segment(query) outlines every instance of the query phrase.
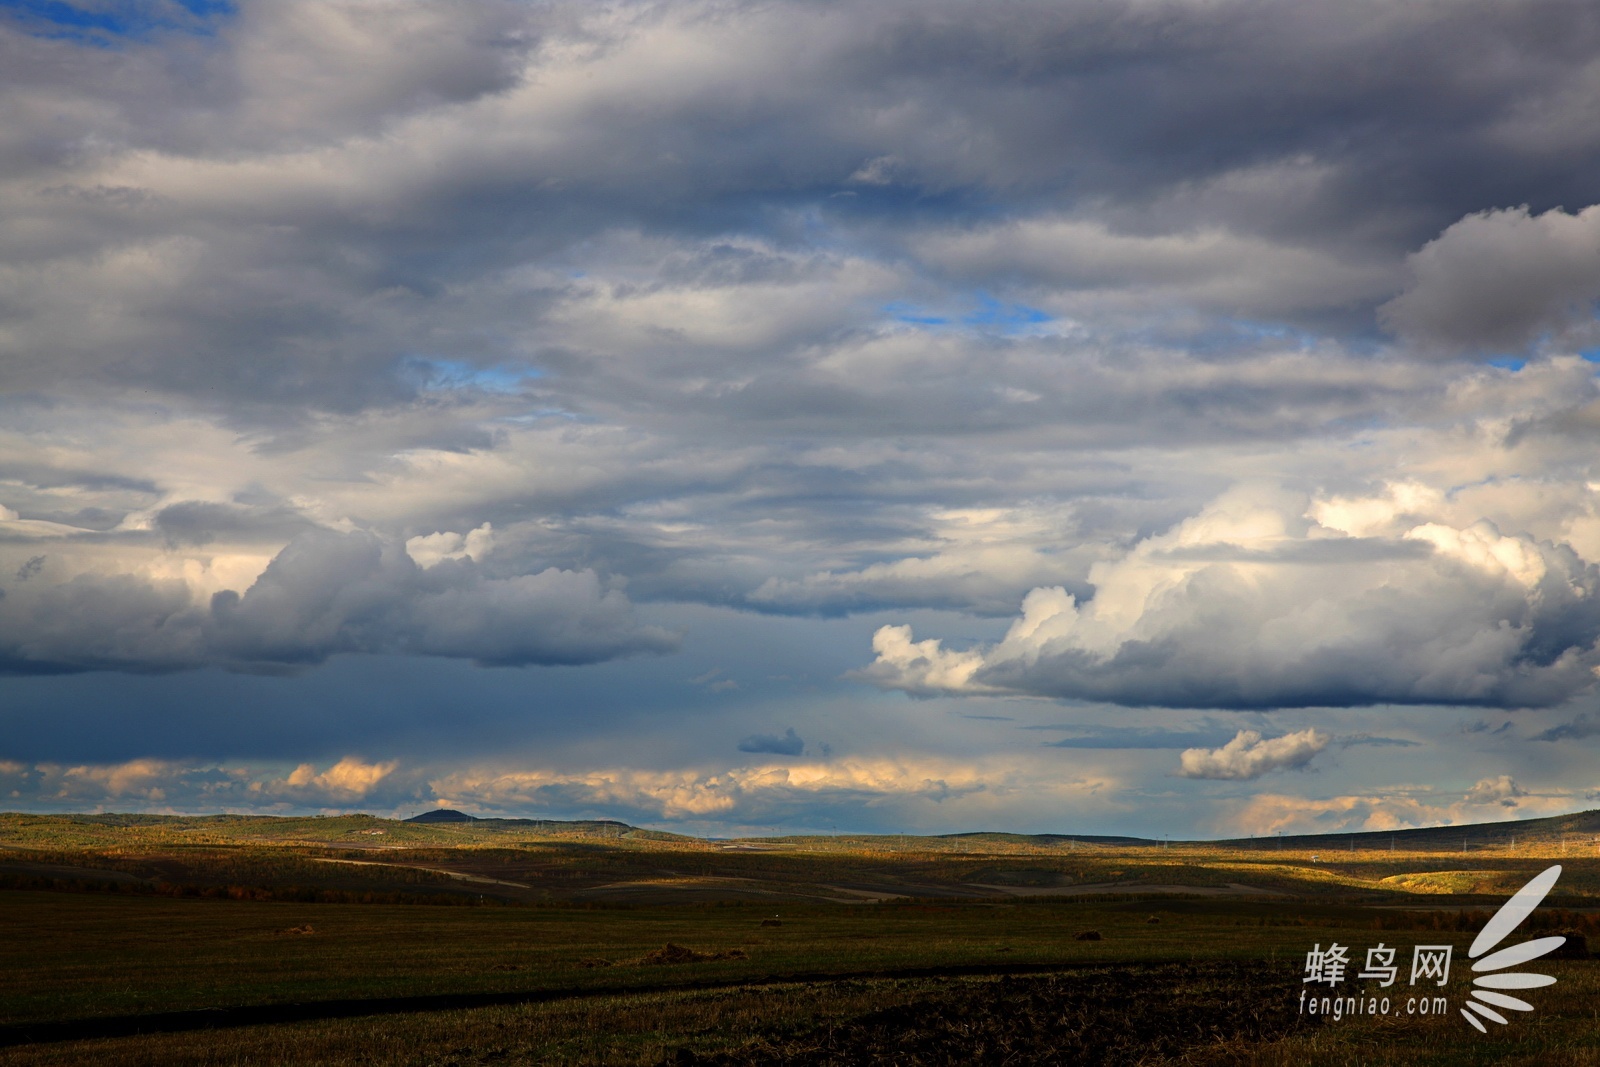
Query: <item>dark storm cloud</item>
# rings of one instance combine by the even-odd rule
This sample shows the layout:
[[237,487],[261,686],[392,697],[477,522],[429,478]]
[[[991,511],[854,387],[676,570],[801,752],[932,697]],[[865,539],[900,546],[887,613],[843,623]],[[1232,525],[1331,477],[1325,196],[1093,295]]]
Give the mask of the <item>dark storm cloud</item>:
[[[409,356],[437,354],[481,364],[528,357],[561,369],[549,386],[588,405],[636,404],[633,354],[602,338],[552,328],[548,317],[579,294],[564,270],[584,268],[581,242],[626,231],[672,240],[741,232],[791,247],[853,245],[883,272],[902,272],[891,296],[940,280],[950,267],[903,257],[925,229],[1000,217],[1035,226],[1094,204],[1103,248],[1089,274],[1046,270],[1029,284],[1061,292],[1138,293],[1158,282],[1170,307],[1290,319],[1369,311],[1398,290],[1400,259],[1466,215],[1496,207],[1581,207],[1600,140],[1582,96],[1600,21],[1587,3],[1342,4],[927,4],[524,7],[486,1],[449,8],[361,9],[341,5],[245,4],[210,37],[135,39],[110,52],[6,30],[14,160],[26,181],[5,194],[34,224],[10,238],[9,383],[26,388],[93,378],[258,402],[345,408],[412,396],[400,368]],[[873,320],[872,281],[841,281],[844,311],[696,356],[662,322],[649,346],[652,363],[719,370],[731,351],[756,374],[718,409],[752,418],[868,404],[882,416],[956,413],[969,376],[934,377],[884,408],[867,382],[788,381],[781,368],[795,350]],[[628,279],[628,296],[787,284],[794,266],[721,240],[720,249],[667,255],[653,275]],[[1455,300],[1428,273],[1389,316],[1401,329],[1429,329]],[[1015,264],[964,258],[963,284],[1011,287]],[[1206,286],[1278,251],[1306,262],[1238,285]],[[507,287],[505,273],[533,262],[554,271]],[[823,229],[806,238],[794,213],[819,212]],[[1326,285],[1332,271],[1370,276],[1352,288]],[[668,391],[647,406],[697,405]],[[1096,236],[1073,230],[1066,250]],[[1508,321],[1494,337],[1524,338]]]
[[222,537],[235,542],[249,541],[281,543],[311,529],[311,524],[301,515],[286,507],[255,507],[191,501],[174,504],[159,510],[153,518],[154,527],[171,546],[202,546]]
[[737,747],[739,751],[749,753],[762,753],[791,756],[800,756],[804,750],[804,742],[791,727],[787,729],[783,735],[751,735],[740,740]]
[[1600,209],[1590,207],[1574,215],[1556,209],[1533,217],[1526,208],[1476,213],[1454,224],[1407,260],[1412,278],[1405,292],[1379,309],[1384,322],[1426,350],[1472,354],[1518,352],[1545,335],[1577,327],[1579,340],[1593,337],[1596,304],[1600,299]]
[[1358,734],[1335,738],[1335,743],[1344,748],[1360,746],[1393,747],[1420,747],[1421,743],[1413,740],[1367,734]]
[[204,617],[194,606],[182,582],[149,582],[132,575],[78,576],[57,584],[34,582],[10,589],[0,605],[0,671],[7,673],[57,673],[101,669],[164,670],[203,663]]
[[1553,742],[1583,739],[1600,734],[1600,723],[1587,713],[1582,713],[1570,721],[1550,728],[1534,735],[1531,740]]
[[194,603],[183,581],[83,574],[56,585],[27,584],[0,604],[0,663],[10,673],[42,673],[97,669],[172,670],[217,663],[248,669],[280,669],[313,665],[339,653],[400,653],[468,659],[483,665],[580,664],[675,648],[677,637],[659,628],[640,624],[623,594],[602,588],[595,573],[552,570],[492,579],[471,559],[445,559],[428,568],[419,567],[401,548],[368,534],[315,531],[292,539],[243,595],[224,589],[205,607]]
[[1182,749],[1205,746],[1220,747],[1235,735],[1236,730],[1218,726],[1202,730],[1176,730],[1140,727],[1059,727],[1040,726],[1023,728],[1040,730],[1065,729],[1073,731],[1075,735],[1044,743],[1045,747],[1083,749],[1151,750]]

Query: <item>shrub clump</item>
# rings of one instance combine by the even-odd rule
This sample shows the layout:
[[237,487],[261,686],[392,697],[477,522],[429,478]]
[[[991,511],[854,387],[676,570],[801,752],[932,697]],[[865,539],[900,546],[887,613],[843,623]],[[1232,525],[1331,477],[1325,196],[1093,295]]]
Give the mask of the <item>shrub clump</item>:
[[647,965],[670,965],[710,961],[748,958],[744,950],[736,949],[725,952],[701,952],[669,942],[660,949],[651,951],[641,958],[640,963]]
[[1548,954],[1550,959],[1587,959],[1591,957],[1586,936],[1577,930],[1569,929],[1555,931],[1555,934],[1567,937],[1565,943]]

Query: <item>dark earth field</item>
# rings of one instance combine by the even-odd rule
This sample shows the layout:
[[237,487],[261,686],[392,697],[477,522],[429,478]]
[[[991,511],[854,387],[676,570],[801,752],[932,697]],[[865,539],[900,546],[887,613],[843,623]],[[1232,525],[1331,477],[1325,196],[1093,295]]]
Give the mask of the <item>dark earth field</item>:
[[[1600,935],[1600,868],[1592,813],[1536,822],[1277,842],[1161,843],[1049,836],[847,837],[706,841],[603,823],[404,823],[361,816],[314,818],[0,815],[0,1064],[962,1064],[1600,1064],[1600,966],[1581,947]],[[1495,907],[1552,862],[1564,866],[1559,885],[1516,935],[1563,931],[1579,951],[1533,965],[1559,980],[1525,995],[1536,1007],[1481,1036],[1456,1014],[1471,984],[1466,949]],[[1406,1013],[1402,973],[1391,1014],[1324,1019],[1299,1010],[1306,952],[1338,941],[1357,963],[1372,945],[1453,944],[1446,1013]],[[1351,973],[1338,993],[1383,992]]]

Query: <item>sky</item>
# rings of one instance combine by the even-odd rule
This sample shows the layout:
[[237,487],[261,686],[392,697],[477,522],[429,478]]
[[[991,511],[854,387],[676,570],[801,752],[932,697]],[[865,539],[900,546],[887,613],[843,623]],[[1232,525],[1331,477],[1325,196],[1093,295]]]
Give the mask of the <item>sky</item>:
[[1014,0],[664,0],[0,0],[0,659],[0,805],[14,810],[413,814],[442,804],[490,817],[609,818],[696,834],[1011,831],[1215,838],[1527,818],[1600,805],[1600,385],[1600,9],[1585,0]]

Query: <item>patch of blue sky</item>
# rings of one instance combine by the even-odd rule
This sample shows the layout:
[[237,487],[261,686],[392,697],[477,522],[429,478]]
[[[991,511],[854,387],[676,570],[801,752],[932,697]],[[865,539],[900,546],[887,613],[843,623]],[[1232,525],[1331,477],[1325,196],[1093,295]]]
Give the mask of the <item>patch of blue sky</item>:
[[795,202],[816,211],[826,226],[834,221],[824,216],[837,216],[847,219],[869,217],[880,222],[887,219],[938,219],[946,222],[996,220],[1006,217],[1010,209],[1007,204],[977,190],[962,188],[933,191],[910,184],[891,183],[882,185],[854,184],[846,188],[823,186],[797,191]]
[[1591,363],[1600,363],[1600,348],[1591,348],[1578,351],[1578,355],[1584,360]]
[[1040,327],[1056,322],[1055,317],[1040,309],[1021,304],[1000,301],[985,293],[977,293],[950,303],[970,310],[939,310],[904,302],[894,302],[884,305],[881,310],[895,321],[917,326],[941,328],[964,328],[981,332],[1014,335],[1038,333]]
[[981,292],[977,297],[979,305],[977,309],[963,316],[961,321],[968,325],[994,328],[1002,332],[1025,332],[1031,327],[1054,321],[1054,316],[1040,309],[1020,304],[1007,304]]
[[1485,361],[1491,366],[1516,372],[1521,370],[1528,363],[1525,358],[1506,356],[1496,356]]
[[543,372],[535,368],[519,365],[498,364],[485,367],[463,360],[412,357],[404,361],[402,373],[418,387],[427,389],[476,390],[495,393],[512,394],[520,392],[525,382],[542,377]]
[[932,326],[945,326],[951,323],[951,318],[902,302],[895,302],[883,306],[882,311],[897,321],[915,325]]
[[509,424],[528,425],[552,418],[584,423],[595,423],[599,421],[593,417],[564,409],[552,408],[545,408],[513,415],[503,416],[495,421]]
[[1325,337],[1313,331],[1281,323],[1235,318],[1226,321],[1236,334],[1269,342],[1289,343],[1302,348],[1310,348],[1320,343]]
[[217,22],[235,13],[233,0],[0,0],[0,15],[30,35],[72,40],[103,47],[112,47],[122,40],[143,39],[161,32],[174,31],[203,35],[213,33]]

